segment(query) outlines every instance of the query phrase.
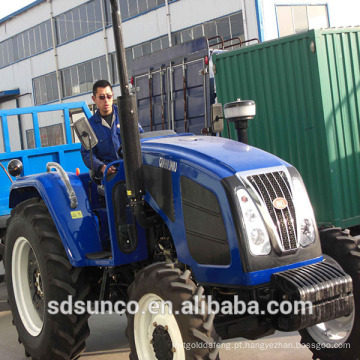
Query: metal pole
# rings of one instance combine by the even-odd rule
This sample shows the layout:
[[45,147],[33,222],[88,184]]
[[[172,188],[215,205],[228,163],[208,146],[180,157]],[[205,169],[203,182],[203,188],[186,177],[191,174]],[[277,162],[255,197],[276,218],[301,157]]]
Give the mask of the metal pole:
[[183,88],[184,106],[184,127],[186,133],[187,131],[187,104],[186,87],[186,68],[185,59],[184,57],[182,64],[183,82]]
[[[22,124],[21,115],[17,115],[18,124],[19,128],[20,142],[21,150],[25,150],[24,146],[23,135],[23,129]],[[19,108],[19,100],[17,97],[15,101],[16,103],[16,108]]]
[[102,24],[104,39],[105,48],[105,52],[107,71],[109,81],[111,81],[110,73],[109,54],[107,38],[105,23],[104,5],[103,1],[100,1],[101,9]]
[[137,109],[135,96],[129,92],[128,74],[126,64],[126,60],[124,44],[122,34],[122,27],[120,13],[117,0],[110,0],[112,11],[112,15],[113,27],[116,51],[116,56],[119,74],[121,94],[118,98],[119,117],[121,132],[121,139],[123,154],[127,191],[127,195],[134,210],[136,213],[136,208],[137,202],[140,202],[144,193],[144,189],[142,171],[142,157],[138,124]]
[[162,130],[164,130],[164,125],[165,121],[164,114],[164,106],[163,91],[164,83],[163,85],[164,77],[164,73],[163,68],[164,67],[160,66],[160,73],[159,71],[160,77],[160,86],[161,104],[161,110],[162,126]]
[[175,122],[174,103],[174,96],[173,89],[174,91],[173,76],[174,70],[172,62],[170,62],[169,71],[170,92],[170,103],[171,109],[170,107],[171,115],[171,128],[174,132],[175,130]]
[[51,31],[52,35],[52,40],[54,52],[54,56],[56,73],[57,84],[59,101],[61,104],[62,100],[62,96],[61,92],[62,90],[61,85],[59,68],[58,59],[58,55],[57,51],[55,35],[54,24],[53,9],[52,4],[52,0],[47,0],[49,4],[50,8]]
[[245,5],[245,0],[241,0],[242,10],[243,25],[244,29],[244,33],[245,41],[248,40],[248,28],[246,12]]
[[152,100],[152,77],[151,70],[150,68],[148,73],[149,89],[149,98],[150,116],[150,131],[153,131],[153,117]]
[[170,14],[168,0],[165,0],[166,14],[167,23],[168,33],[169,47],[172,47],[171,27],[171,25]]

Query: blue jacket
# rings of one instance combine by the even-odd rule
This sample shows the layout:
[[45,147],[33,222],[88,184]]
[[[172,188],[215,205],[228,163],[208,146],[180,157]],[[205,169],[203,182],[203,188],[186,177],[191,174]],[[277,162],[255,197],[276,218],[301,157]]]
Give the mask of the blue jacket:
[[[98,172],[100,167],[113,161],[119,159],[118,150],[121,144],[120,126],[119,122],[117,106],[113,105],[113,110],[115,115],[115,119],[110,129],[109,127],[102,125],[102,119],[98,110],[89,120],[89,122],[93,129],[98,139],[98,143],[92,150],[92,154],[94,171]],[[86,166],[91,170],[90,151],[81,146],[81,155]],[[145,132],[139,124],[139,129],[140,133]]]

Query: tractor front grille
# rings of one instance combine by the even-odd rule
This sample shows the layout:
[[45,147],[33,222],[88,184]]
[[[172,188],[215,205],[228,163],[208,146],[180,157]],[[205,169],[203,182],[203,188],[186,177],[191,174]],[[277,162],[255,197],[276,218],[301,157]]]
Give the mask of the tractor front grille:
[[[285,172],[281,171],[274,172],[248,176],[247,179],[257,192],[265,204],[278,233],[281,243],[285,252],[297,248],[297,242],[296,221],[295,208],[290,186],[289,185]],[[273,202],[276,198],[286,198],[288,206],[284,209],[280,210],[274,207]]]

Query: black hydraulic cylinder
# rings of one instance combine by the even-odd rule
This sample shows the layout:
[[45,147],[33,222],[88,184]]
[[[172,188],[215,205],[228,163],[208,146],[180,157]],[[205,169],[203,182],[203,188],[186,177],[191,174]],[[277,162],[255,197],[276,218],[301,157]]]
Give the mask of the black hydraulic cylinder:
[[117,0],[110,0],[112,12],[113,27],[116,51],[116,56],[119,75],[121,94],[118,98],[119,119],[121,132],[121,139],[125,173],[127,190],[127,194],[130,200],[131,204],[135,206],[136,202],[140,201],[144,193],[144,189],[142,171],[142,157],[138,124],[137,108],[136,104],[135,95],[131,94],[129,90],[128,75],[126,64],[126,57],[122,34],[122,27],[120,14]]

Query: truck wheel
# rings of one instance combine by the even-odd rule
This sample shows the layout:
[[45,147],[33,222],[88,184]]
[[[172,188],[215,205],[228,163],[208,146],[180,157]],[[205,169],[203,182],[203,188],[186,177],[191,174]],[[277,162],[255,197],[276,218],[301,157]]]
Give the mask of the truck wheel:
[[85,348],[85,339],[89,336],[88,315],[62,314],[50,314],[55,307],[49,306],[49,301],[56,301],[58,305],[72,295],[72,301],[86,300],[90,288],[86,281],[83,269],[71,267],[53,221],[43,201],[39,199],[30,199],[20,204],[12,210],[5,241],[5,270],[9,302],[13,317],[13,323],[16,327],[19,337],[19,342],[25,346],[25,354],[37,360],[65,360],[77,358]]
[[307,345],[314,355],[313,359],[340,360],[354,360],[360,358],[360,282],[360,242],[339,228],[330,227],[320,231],[320,235],[323,253],[326,255],[326,259],[330,257],[329,261],[334,260],[343,268],[345,272],[351,276],[353,281],[355,311],[347,317],[343,317],[319,324],[300,331],[302,338],[302,343]]
[[[205,300],[201,300],[203,288],[197,287],[191,279],[189,270],[183,272],[172,264],[157,263],[149,266],[140,271],[132,284],[128,289],[129,299],[127,317],[128,315],[128,327],[126,332],[129,338],[131,354],[129,359],[136,360],[145,360],[152,359],[165,360],[208,359],[214,360],[219,358],[219,349],[218,344],[220,339],[216,333],[213,324],[214,315],[207,315],[207,310],[204,316],[195,314],[189,315],[181,313],[182,305],[184,301],[195,306],[195,296],[198,295],[199,305]],[[138,311],[129,311],[130,301],[138,303]],[[166,301],[169,305],[164,306],[162,311],[162,306]]]

